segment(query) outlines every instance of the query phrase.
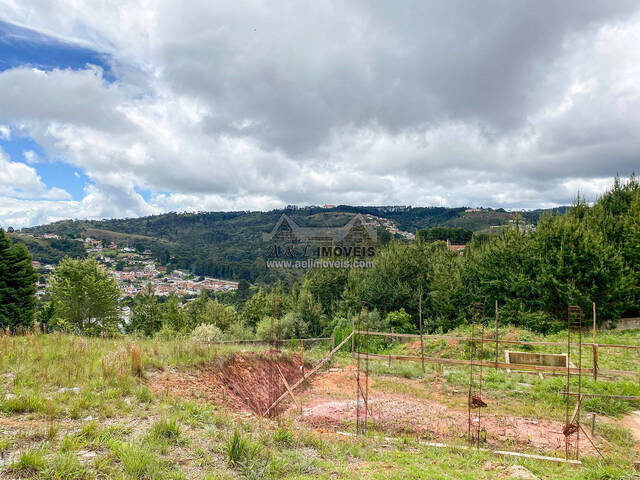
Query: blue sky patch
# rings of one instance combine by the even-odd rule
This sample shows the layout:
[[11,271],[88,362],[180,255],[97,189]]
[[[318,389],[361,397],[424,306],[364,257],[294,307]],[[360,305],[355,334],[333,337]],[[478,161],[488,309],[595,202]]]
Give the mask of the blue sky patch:
[[[57,187],[65,190],[71,195],[74,200],[81,200],[84,195],[84,186],[91,181],[79,168],[63,161],[48,161],[44,152],[38,144],[27,138],[12,136],[10,140],[0,139],[0,147],[9,157],[14,162],[19,162],[27,164],[35,169],[45,185],[50,188]],[[25,152],[35,152],[37,163],[29,163],[28,158],[25,156]]]
[[0,21],[0,71],[26,65],[44,70],[63,69],[85,69],[88,64],[99,66],[104,70],[103,75],[106,81],[111,82],[115,80],[107,55],[90,49],[62,41],[35,31]]
[[[115,81],[108,55],[45,35],[33,30],[0,21],[0,72],[22,66],[28,66],[47,71],[55,69],[66,69],[81,70],[87,68],[88,64],[99,66],[103,71],[103,78],[108,82]],[[74,200],[82,200],[85,187],[91,180],[79,169],[61,159],[49,159],[41,147],[31,139],[17,136],[14,131],[10,139],[0,139],[0,146],[9,156],[11,161],[25,163],[36,169],[37,173],[48,188],[56,187],[66,190]],[[37,160],[34,164],[24,154],[29,151],[34,152]]]

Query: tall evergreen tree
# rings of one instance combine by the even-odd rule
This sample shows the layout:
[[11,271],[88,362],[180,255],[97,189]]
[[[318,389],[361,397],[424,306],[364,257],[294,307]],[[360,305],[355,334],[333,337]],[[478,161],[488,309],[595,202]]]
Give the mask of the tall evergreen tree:
[[12,246],[4,231],[0,228],[0,327],[14,329],[19,326],[30,327],[33,322],[36,305],[36,300],[35,296],[36,290],[37,274],[31,264],[31,257],[27,249],[22,245]]

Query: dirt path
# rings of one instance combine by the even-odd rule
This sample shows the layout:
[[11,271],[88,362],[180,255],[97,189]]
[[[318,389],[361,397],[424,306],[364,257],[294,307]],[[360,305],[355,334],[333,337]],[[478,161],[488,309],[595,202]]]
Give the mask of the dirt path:
[[636,444],[636,452],[640,453],[640,410],[637,410],[624,417],[623,418],[620,423],[621,425],[630,430],[631,433]]

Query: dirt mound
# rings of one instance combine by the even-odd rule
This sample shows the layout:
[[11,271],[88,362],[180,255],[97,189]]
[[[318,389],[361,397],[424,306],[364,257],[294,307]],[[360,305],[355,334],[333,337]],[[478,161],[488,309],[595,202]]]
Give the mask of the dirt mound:
[[260,416],[286,389],[280,371],[290,385],[300,379],[302,375],[301,369],[302,363],[299,355],[283,355],[275,350],[261,353],[250,352],[233,355],[225,359],[205,364],[188,371],[171,371],[150,375],[148,382],[154,393],[192,398],[217,404],[222,404],[238,410],[251,411]]

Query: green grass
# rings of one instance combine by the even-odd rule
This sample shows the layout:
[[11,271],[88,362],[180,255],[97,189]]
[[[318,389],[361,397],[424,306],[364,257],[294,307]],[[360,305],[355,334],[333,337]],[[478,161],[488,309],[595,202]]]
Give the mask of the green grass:
[[10,468],[12,472],[24,476],[28,476],[36,474],[45,470],[47,463],[42,450],[32,449],[34,450],[28,450],[20,454],[19,458],[13,462]]
[[0,439],[0,458],[4,458],[5,455],[9,450],[12,445],[12,442],[7,438],[3,437],[1,438]]
[[152,425],[151,430],[151,434],[154,438],[159,439],[164,439],[169,441],[176,444],[180,437],[181,433],[181,428],[179,424],[176,420],[170,420],[162,419]]
[[168,461],[164,461],[160,458],[151,450],[135,443],[113,442],[110,447],[114,455],[121,463],[125,471],[131,478],[143,480],[152,480],[169,478],[167,477],[176,473]]
[[0,412],[7,414],[32,413],[45,413],[45,404],[41,394],[35,393],[29,393],[21,394],[15,397],[11,397],[0,400]]
[[[0,469],[0,478],[69,479],[111,478],[152,480],[170,478],[276,478],[280,479],[351,478],[375,479],[380,478],[498,478],[514,461],[476,452],[431,448],[409,439],[385,438],[388,432],[370,430],[369,435],[359,438],[319,432],[289,418],[276,425],[273,421],[240,416],[220,406],[153,393],[147,381],[132,374],[130,348],[134,344],[140,348],[146,378],[175,369],[184,370],[211,361],[220,361],[241,350],[262,351],[265,347],[241,346],[205,346],[186,339],[154,340],[125,337],[110,339],[83,338],[66,335],[0,337],[0,376],[0,395],[0,413],[8,423],[0,428],[0,454],[7,462]],[[613,423],[614,418],[639,407],[638,403],[585,398],[583,412],[597,412],[596,433],[603,438],[606,461],[589,460],[583,469],[529,461],[523,464],[540,478],[576,479],[627,478],[635,447],[628,431]],[[433,399],[464,409],[464,391],[468,381],[468,369],[445,366],[441,373],[428,363],[424,373],[419,363],[372,361],[369,366],[377,389],[420,399]],[[560,419],[564,418],[563,379],[490,370],[485,372],[485,393],[506,413]],[[640,396],[640,386],[634,381],[596,382],[585,376],[582,391]],[[438,340],[424,350],[453,358],[465,357],[466,342],[451,344]],[[600,350],[600,363],[613,365],[620,359],[630,365],[633,359]],[[602,334],[609,343],[635,342],[633,334]],[[305,359],[313,363],[326,354],[326,347],[305,349]],[[333,362],[342,366],[353,363],[347,348]],[[401,352],[407,345],[393,343],[384,351]],[[441,382],[442,394],[434,391],[431,382]],[[522,330],[516,334],[541,338]],[[79,391],[64,390],[78,387]]]
[[289,447],[293,446],[295,442],[294,434],[288,429],[283,427],[279,427],[273,435],[273,440],[276,444]]
[[234,466],[246,461],[255,453],[255,447],[248,438],[243,435],[236,429],[234,429],[232,434],[228,437],[226,445],[227,461]]
[[90,473],[86,467],[80,464],[80,463],[76,456],[70,453],[62,453],[57,455],[47,470],[45,477],[46,478],[65,480],[82,480],[91,478]]

